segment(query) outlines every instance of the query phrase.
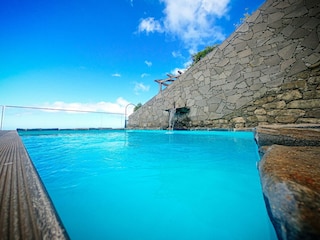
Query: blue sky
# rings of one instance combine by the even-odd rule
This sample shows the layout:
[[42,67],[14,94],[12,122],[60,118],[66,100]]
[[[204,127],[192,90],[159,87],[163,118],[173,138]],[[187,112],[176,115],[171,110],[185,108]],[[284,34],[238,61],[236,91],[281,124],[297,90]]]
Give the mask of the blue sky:
[[[261,0],[118,0],[114,1],[102,0],[0,0],[0,105],[30,106],[122,113],[128,104],[145,103],[158,93],[158,87],[154,80],[166,78],[166,74],[185,69],[190,63],[192,54],[210,45],[219,44],[234,31],[245,12],[252,13],[265,1]],[[124,116],[120,115],[51,112],[38,110],[6,108],[4,116],[3,129],[42,127],[123,127]],[[132,111],[131,104],[126,108],[129,115]]]

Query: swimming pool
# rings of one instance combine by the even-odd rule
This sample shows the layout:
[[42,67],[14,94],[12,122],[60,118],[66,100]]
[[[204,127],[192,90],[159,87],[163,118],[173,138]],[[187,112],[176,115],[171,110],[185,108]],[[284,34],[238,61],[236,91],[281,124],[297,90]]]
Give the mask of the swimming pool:
[[138,131],[110,130],[108,131],[53,131],[19,132],[33,162],[69,234],[72,239],[128,239],[133,240],[156,239],[203,239],[277,239],[267,214],[264,203],[256,163],[259,159],[256,145],[251,132],[203,131]]

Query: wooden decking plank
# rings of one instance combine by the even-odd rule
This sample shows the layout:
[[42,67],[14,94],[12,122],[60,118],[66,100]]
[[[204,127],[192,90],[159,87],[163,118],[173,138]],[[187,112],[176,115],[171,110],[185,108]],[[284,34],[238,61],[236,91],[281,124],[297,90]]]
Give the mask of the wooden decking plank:
[[38,175],[21,140],[16,131],[0,131],[0,229],[0,239],[69,239],[68,235],[65,230]]

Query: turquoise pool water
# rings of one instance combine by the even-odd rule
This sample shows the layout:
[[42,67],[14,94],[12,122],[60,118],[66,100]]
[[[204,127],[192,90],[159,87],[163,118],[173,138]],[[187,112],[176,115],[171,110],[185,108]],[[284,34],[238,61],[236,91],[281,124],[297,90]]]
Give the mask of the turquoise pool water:
[[19,132],[26,147],[72,240],[73,239],[146,240],[175,240],[179,239],[190,240],[235,239],[276,239],[274,232],[265,208],[256,163],[259,159],[256,145],[251,132],[232,132],[214,131],[210,132],[160,131],[136,131],[110,130],[108,131],[57,131]]

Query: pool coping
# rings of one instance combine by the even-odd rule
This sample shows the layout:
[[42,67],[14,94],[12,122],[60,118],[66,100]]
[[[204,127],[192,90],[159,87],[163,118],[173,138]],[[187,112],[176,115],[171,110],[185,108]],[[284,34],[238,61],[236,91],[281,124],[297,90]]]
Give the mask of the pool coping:
[[0,233],[1,239],[70,239],[66,230],[56,211],[52,202],[30,158],[28,153],[23,144],[21,139],[16,131],[0,131],[0,221]]

